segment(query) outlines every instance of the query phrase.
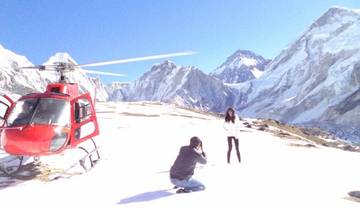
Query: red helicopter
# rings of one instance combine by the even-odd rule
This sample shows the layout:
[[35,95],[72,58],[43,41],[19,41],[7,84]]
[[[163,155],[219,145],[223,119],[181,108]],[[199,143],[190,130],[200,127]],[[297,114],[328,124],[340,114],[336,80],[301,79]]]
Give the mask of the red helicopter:
[[[118,76],[124,76],[119,74],[79,69],[79,67],[88,66],[98,66],[148,60],[187,55],[194,54],[191,52],[174,53],[142,57],[77,65],[70,61],[66,62],[59,62],[52,65],[43,65],[27,67],[17,67],[23,69],[37,69],[41,71],[57,71],[60,75],[60,80],[55,83],[48,84],[45,92],[39,93],[32,93],[22,96],[19,100],[15,102],[9,97],[4,95],[0,101],[1,110],[0,117],[3,123],[0,127],[1,131],[1,146],[6,153],[15,156],[19,159],[19,163],[11,168],[1,167],[1,171],[9,174],[18,171],[22,165],[24,156],[34,157],[36,159],[41,156],[58,154],[69,148],[74,148],[78,147],[86,152],[86,156],[79,161],[85,170],[89,170],[84,165],[85,158],[89,159],[92,168],[100,157],[98,148],[93,138],[100,133],[94,105],[94,101],[89,93],[80,93],[78,84],[69,82],[66,73],[73,71],[83,71],[94,74],[100,74]],[[91,140],[94,148],[90,151],[78,145],[88,140]]]

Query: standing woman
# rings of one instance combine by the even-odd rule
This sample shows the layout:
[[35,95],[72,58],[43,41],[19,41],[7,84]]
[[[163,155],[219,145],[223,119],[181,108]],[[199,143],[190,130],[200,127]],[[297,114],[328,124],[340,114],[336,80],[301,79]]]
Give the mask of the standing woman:
[[237,121],[235,112],[233,108],[228,108],[225,114],[225,117],[224,128],[226,131],[227,135],[228,147],[227,158],[227,162],[230,163],[230,160],[232,148],[232,141],[234,141],[236,150],[237,158],[238,156],[238,161],[241,162],[241,160],[239,148],[239,144],[238,135],[239,129],[237,125],[239,123],[235,122]]

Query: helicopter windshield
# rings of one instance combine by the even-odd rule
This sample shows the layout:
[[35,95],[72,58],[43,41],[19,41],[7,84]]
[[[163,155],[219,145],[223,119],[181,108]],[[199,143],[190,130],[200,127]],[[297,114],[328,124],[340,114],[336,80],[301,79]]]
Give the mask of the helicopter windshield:
[[61,126],[69,126],[70,122],[70,110],[69,106],[70,106],[68,102],[64,100],[52,98],[30,98],[32,99],[27,99],[17,102],[11,114],[10,114],[7,122],[9,126],[16,126],[28,124],[43,124],[48,125],[53,124]]

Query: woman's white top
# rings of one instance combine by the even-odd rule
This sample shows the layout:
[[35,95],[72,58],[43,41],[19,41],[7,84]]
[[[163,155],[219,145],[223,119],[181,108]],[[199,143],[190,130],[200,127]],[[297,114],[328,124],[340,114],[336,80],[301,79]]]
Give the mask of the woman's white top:
[[225,122],[225,120],[223,126],[226,132],[227,136],[231,136],[238,137],[238,135],[240,131],[239,122],[238,124],[237,116],[235,116],[235,120],[234,123],[230,121],[229,122]]

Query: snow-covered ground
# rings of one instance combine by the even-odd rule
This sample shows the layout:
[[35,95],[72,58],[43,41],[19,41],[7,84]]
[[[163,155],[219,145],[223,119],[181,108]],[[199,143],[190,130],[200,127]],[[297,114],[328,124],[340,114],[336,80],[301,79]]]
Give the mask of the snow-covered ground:
[[[360,203],[347,199],[347,192],[360,189],[360,153],[350,152],[318,146],[314,148],[290,146],[293,140],[276,137],[269,133],[243,127],[239,137],[242,162],[237,164],[233,150],[231,164],[226,163],[227,144],[222,125],[223,120],[214,116],[190,111],[170,105],[138,102],[139,103],[98,104],[98,116],[102,134],[95,139],[100,146],[102,158],[95,168],[87,173],[47,182],[36,179],[16,183],[0,189],[0,209],[72,209],[76,208],[109,209],[228,209],[332,209],[347,210],[360,208]],[[208,165],[200,166],[195,170],[195,177],[202,181],[207,187],[205,191],[186,194],[176,194],[168,177],[168,171],[176,157],[180,147],[187,144],[191,136],[199,136],[203,141],[204,149],[208,156]],[[44,161],[53,161],[63,156],[47,157]],[[0,182],[6,178],[0,176]]]

